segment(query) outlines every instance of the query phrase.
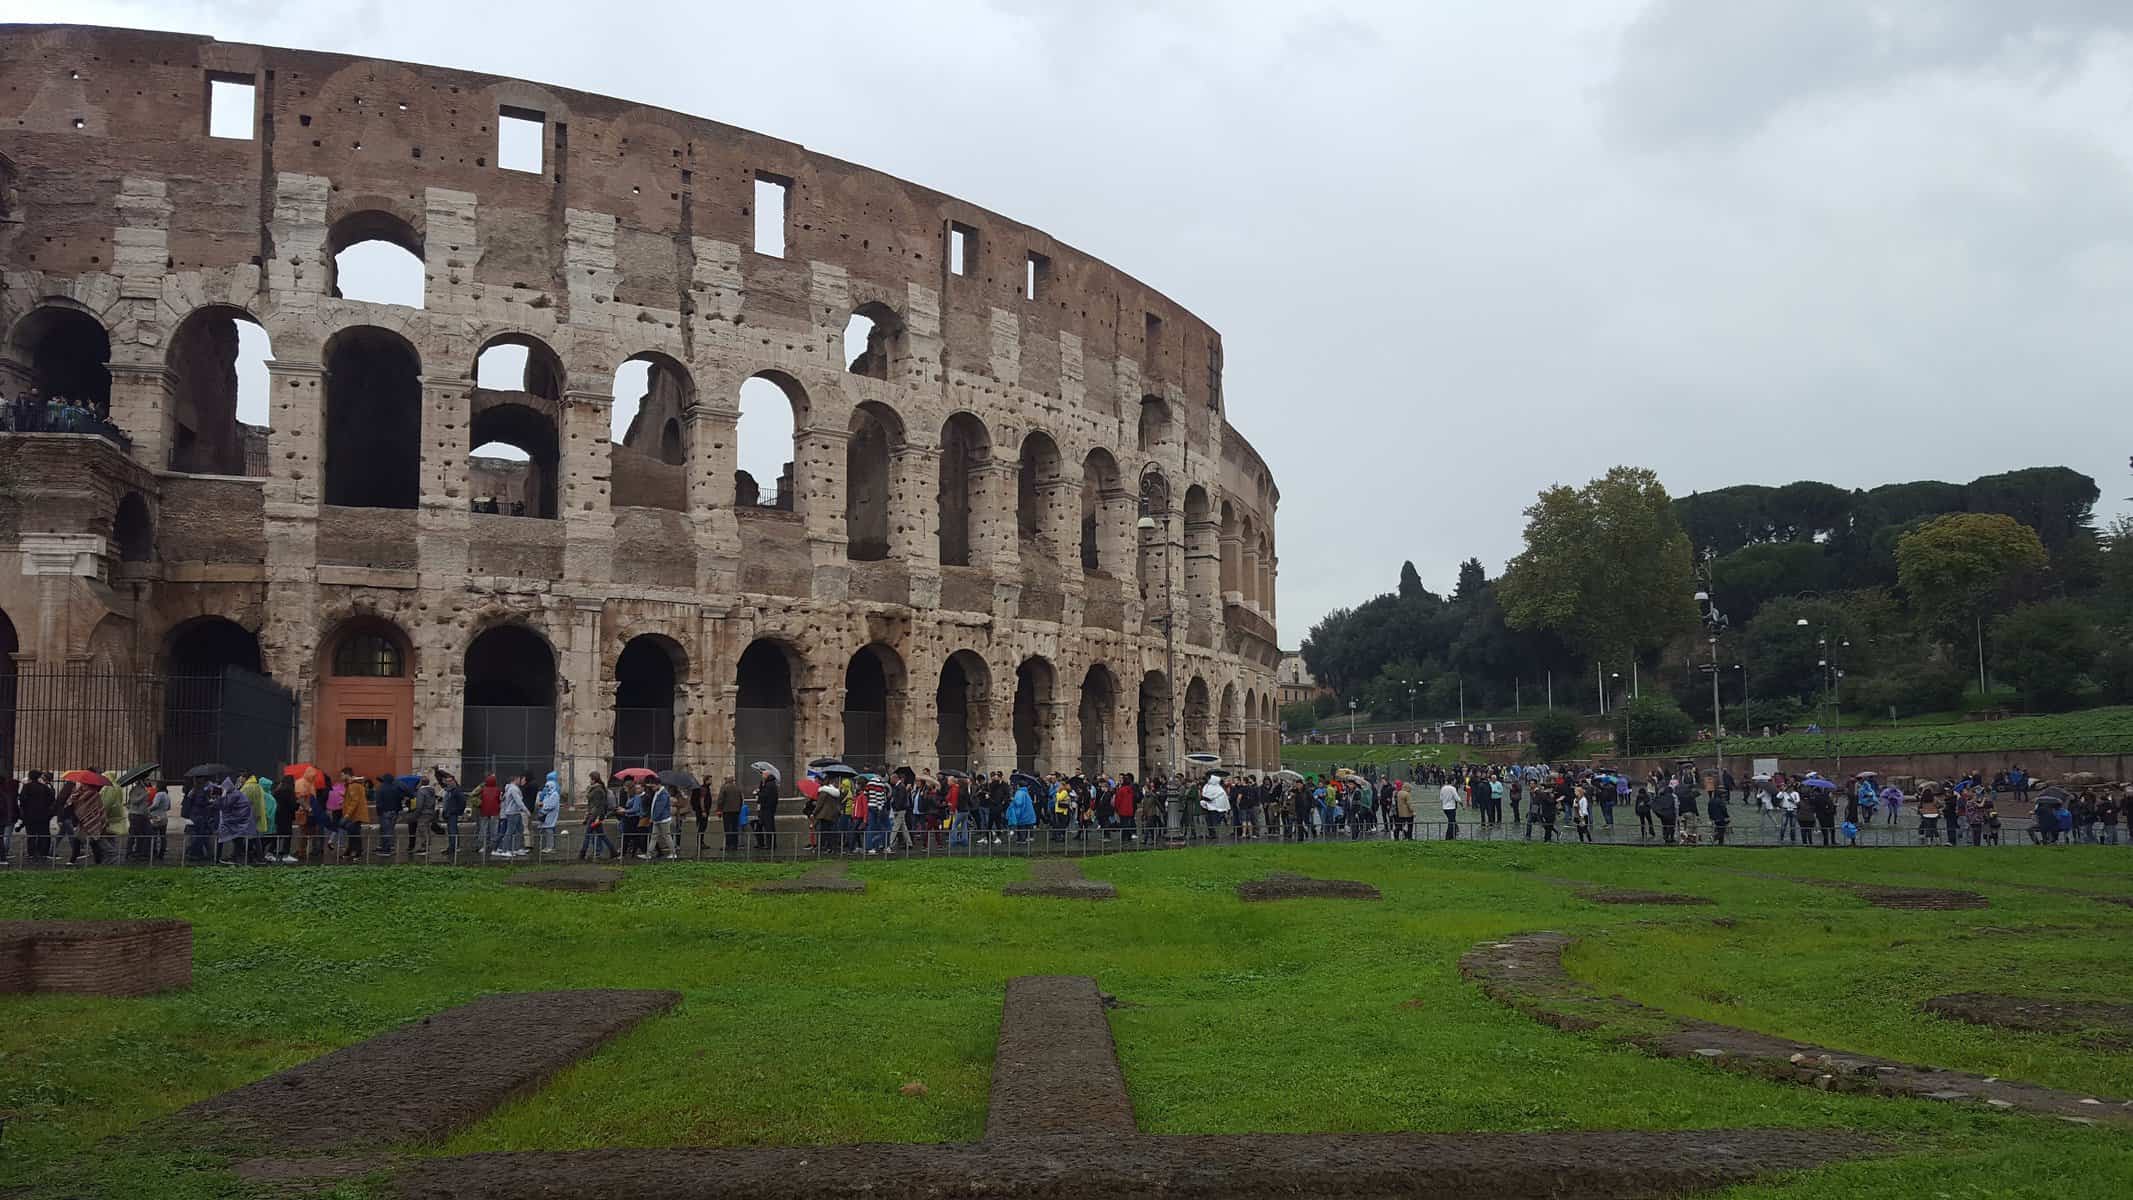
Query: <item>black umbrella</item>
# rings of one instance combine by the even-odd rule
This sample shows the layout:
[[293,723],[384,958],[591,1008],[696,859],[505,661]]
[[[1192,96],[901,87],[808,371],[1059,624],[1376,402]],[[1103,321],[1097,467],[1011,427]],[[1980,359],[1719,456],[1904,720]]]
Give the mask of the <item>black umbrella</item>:
[[821,757],[810,760],[806,765],[810,768],[820,768],[841,765],[842,759],[835,756]]
[[1017,770],[1011,774],[1011,783],[1018,788],[1026,788],[1036,792],[1042,792],[1045,786],[1043,781],[1038,777],[1028,772]]
[[692,792],[700,785],[696,777],[685,771],[677,769],[670,769],[658,773],[657,777],[660,782],[668,787]]
[[193,767],[184,774],[189,779],[204,778],[218,778],[234,776],[237,772],[232,768],[222,763],[209,763]]
[[942,767],[939,772],[940,777],[944,778],[967,779],[971,777],[969,773],[963,770],[956,768]]
[[120,787],[128,787],[152,775],[158,768],[159,764],[150,762],[138,765],[116,777],[113,781]]
[[855,776],[860,773],[854,768],[840,761],[832,760],[818,760],[809,766],[824,777]]

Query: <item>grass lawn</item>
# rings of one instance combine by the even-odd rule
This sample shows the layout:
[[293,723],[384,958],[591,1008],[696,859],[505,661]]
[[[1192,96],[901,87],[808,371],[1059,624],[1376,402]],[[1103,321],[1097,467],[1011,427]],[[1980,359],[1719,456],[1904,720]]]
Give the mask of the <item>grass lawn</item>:
[[[1736,1189],[1753,1197],[2125,1196],[2133,1193],[2133,1132],[1918,1102],[1835,1095],[1645,1056],[1593,1034],[1559,1033],[1492,1003],[1457,974],[1457,958],[1479,940],[1540,928],[1583,933],[1569,969],[1602,988],[1668,1009],[1869,1052],[2109,1095],[2133,1097],[2133,1053],[2084,1045],[2079,1032],[2010,1035],[1920,1015],[1924,998],[1965,989],[2133,1001],[2133,911],[2090,895],[2133,895],[2133,856],[2112,847],[1965,853],[1932,848],[1840,853],[1429,843],[1250,847],[1091,859],[1085,870],[1119,886],[1111,904],[1002,898],[999,889],[1026,869],[1009,861],[863,862],[867,895],[754,896],[746,885],[798,868],[677,864],[635,869],[615,894],[555,894],[504,886],[504,872],[448,868],[31,873],[0,875],[0,912],[41,918],[176,915],[196,925],[195,987],[148,1000],[0,997],[0,1108],[13,1114],[0,1149],[0,1189],[27,1180],[30,1196],[244,1196],[233,1176],[160,1148],[169,1114],[191,1101],[488,991],[584,986],[678,988],[686,1001],[566,1071],[548,1086],[423,1153],[546,1147],[964,1140],[982,1133],[1003,982],[1025,972],[1088,973],[1128,1004],[1110,1015],[1140,1125],[1153,1133],[1843,1126],[1895,1139],[1904,1152]],[[1986,893],[1990,909],[1948,912],[1876,910],[1848,892],[1763,878],[1756,872],[1964,887]],[[1231,888],[1275,868],[1375,882],[1385,902],[1242,904]],[[1711,896],[1714,909],[1617,908],[1581,901],[1564,879]],[[897,1093],[911,1079],[928,1085],[921,1099]]]

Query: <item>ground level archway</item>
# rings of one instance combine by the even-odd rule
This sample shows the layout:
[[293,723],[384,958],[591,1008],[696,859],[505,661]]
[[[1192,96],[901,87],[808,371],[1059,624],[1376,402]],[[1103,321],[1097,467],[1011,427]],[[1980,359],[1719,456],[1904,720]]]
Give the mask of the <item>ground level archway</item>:
[[313,762],[332,772],[344,767],[368,777],[412,772],[414,692],[411,639],[396,625],[383,619],[364,617],[345,622],[323,644]]
[[523,625],[505,623],[484,631],[469,644],[463,659],[464,685],[462,752],[462,778],[471,781],[494,773],[500,783],[521,773],[538,783],[555,762],[556,718],[556,668],[554,652],[544,636]]
[[757,776],[752,764],[766,761],[776,768],[786,789],[796,783],[796,705],[797,655],[781,642],[758,638],[745,649],[735,669],[737,690],[733,737],[736,776],[750,791]]

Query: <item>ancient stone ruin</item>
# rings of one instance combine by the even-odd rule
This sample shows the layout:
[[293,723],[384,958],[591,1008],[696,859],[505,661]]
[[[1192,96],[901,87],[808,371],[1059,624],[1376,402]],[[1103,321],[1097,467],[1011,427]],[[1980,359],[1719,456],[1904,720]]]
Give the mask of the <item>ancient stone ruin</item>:
[[192,979],[192,930],[189,923],[174,919],[133,920],[36,920],[0,921],[0,993],[66,993],[128,997],[190,987]]

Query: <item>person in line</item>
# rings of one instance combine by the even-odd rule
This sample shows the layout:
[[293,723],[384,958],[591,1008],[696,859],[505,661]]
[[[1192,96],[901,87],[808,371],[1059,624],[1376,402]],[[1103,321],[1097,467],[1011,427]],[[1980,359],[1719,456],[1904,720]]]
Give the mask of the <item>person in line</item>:
[[440,810],[446,841],[447,863],[456,864],[460,820],[465,816],[468,806],[466,792],[455,776],[447,772],[440,765],[433,768],[433,774],[442,792]]
[[1801,796],[1796,785],[1787,779],[1776,793],[1776,806],[1780,816],[1780,826],[1778,832],[1778,840],[1781,844],[1789,841],[1804,842],[1805,838],[1800,823]]
[[700,784],[689,791],[689,805],[696,831],[696,846],[699,858],[703,857],[708,851],[707,836],[712,807],[710,788]]
[[232,867],[243,865],[246,857],[246,847],[257,831],[257,818],[250,802],[234,778],[226,778],[215,790],[214,802],[217,816],[216,837],[216,860],[218,864]]
[[677,855],[673,830],[674,822],[672,794],[666,784],[654,782],[648,812],[651,833],[644,857],[646,861],[675,859]]
[[408,797],[405,787],[396,776],[385,774],[376,778],[376,787],[371,797],[377,821],[377,853],[379,861],[389,865],[395,861],[397,849],[395,835],[402,811],[406,806]]
[[1710,794],[1707,800],[1707,811],[1712,830],[1713,843],[1720,845],[1724,845],[1730,823],[1730,811],[1726,789],[1721,789]]
[[525,821],[528,811],[524,794],[525,775],[519,774],[510,777],[504,787],[499,815],[502,828],[494,853],[499,857],[512,858],[524,856]]
[[293,865],[297,863],[293,847],[293,832],[298,814],[297,790],[295,781],[285,774],[274,781],[271,793],[274,802],[273,837],[269,847],[269,855],[285,865]]
[[611,803],[609,789],[599,772],[593,772],[589,774],[585,793],[586,815],[579,856],[582,862],[590,856],[597,859],[594,848],[596,844],[604,847],[610,859],[619,858],[619,852],[607,832],[607,825],[610,819]]
[[1036,825],[1035,803],[1027,784],[1018,781],[1007,809],[1007,824],[1011,831],[1014,844],[1020,846],[1029,843],[1031,831]]
[[1572,805],[1572,815],[1574,827],[1580,842],[1589,844],[1592,840],[1592,825],[1591,800],[1584,785],[1576,785]]
[[778,778],[774,772],[764,771],[760,776],[754,799],[755,810],[754,815],[757,824],[756,849],[774,851],[776,847],[776,818],[780,787]]
[[276,815],[271,794],[257,775],[246,773],[240,788],[254,815],[255,835],[249,840],[248,852],[252,862],[276,863],[279,857],[272,853],[272,840]]
[[22,785],[19,798],[19,818],[26,829],[25,860],[31,864],[51,861],[53,846],[50,827],[57,807],[55,794],[47,772],[32,770],[26,783]]
[[1679,817],[1678,801],[1676,788],[1670,784],[1662,784],[1651,796],[1651,807],[1660,827],[1662,842],[1668,845],[1678,844],[1677,824]]
[[342,773],[345,783],[341,808],[343,852],[344,859],[364,859],[366,855],[364,828],[372,819],[369,784],[366,778],[355,774],[344,766]]
[[15,829],[21,818],[19,804],[20,786],[11,774],[0,774],[0,867],[11,866],[10,849]]
[[1458,833],[1458,823],[1457,818],[1460,801],[1460,791],[1456,784],[1447,780],[1440,789],[1440,801],[1445,823],[1445,841],[1456,840]]
[[502,801],[502,790],[493,771],[485,776],[477,797],[477,838],[478,854],[485,855],[494,854],[501,847]]
[[441,784],[433,777],[419,778],[409,815],[407,839],[410,859],[430,856],[433,837],[433,829],[437,821],[442,799]]
[[1228,820],[1231,808],[1228,792],[1222,776],[1211,774],[1201,789],[1200,804],[1206,815],[1209,840],[1219,840],[1222,829]]
[[553,854],[556,849],[556,831],[559,818],[561,799],[558,772],[550,770],[538,795],[538,818],[540,833],[539,848],[543,854]]

